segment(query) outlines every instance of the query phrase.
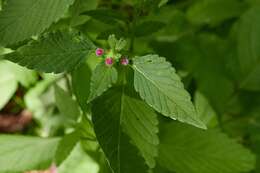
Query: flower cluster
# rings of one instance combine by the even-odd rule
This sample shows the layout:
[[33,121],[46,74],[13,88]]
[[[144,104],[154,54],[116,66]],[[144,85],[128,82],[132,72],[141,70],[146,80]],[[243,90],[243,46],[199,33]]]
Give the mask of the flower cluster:
[[113,52],[109,52],[106,54],[105,55],[105,50],[101,48],[97,48],[96,51],[96,56],[100,57],[104,57],[105,59],[104,61],[106,65],[110,67],[111,66],[116,62],[120,62],[121,65],[127,66],[129,63],[129,59],[127,57],[119,55],[114,55]]

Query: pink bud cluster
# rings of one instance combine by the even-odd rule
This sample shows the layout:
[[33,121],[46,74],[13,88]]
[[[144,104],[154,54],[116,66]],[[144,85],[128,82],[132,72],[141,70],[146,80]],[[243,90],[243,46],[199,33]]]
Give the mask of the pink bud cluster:
[[97,48],[96,51],[96,56],[102,56],[104,54],[104,50],[100,48]]
[[[112,57],[106,57],[105,60],[105,64],[110,67],[111,66],[114,64],[114,58]],[[95,55],[99,57],[104,55],[105,53],[104,49],[100,48],[97,48],[95,53],[97,54]],[[122,57],[120,60],[120,64],[126,66],[129,64],[129,59],[126,57]]]

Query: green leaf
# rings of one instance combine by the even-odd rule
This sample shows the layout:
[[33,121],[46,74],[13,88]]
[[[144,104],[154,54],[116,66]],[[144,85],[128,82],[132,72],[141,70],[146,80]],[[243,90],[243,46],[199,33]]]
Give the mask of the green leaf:
[[92,72],[91,70],[86,63],[83,63],[81,66],[72,72],[72,87],[78,102],[84,112],[86,112],[88,109],[87,101],[89,97],[90,92],[90,88],[91,76]]
[[0,98],[0,110],[5,106],[12,97],[14,94],[18,86],[18,84],[13,73],[10,73],[9,63],[6,62],[1,60],[0,63]]
[[3,6],[3,10],[0,13],[0,45],[4,46],[28,39],[32,36],[40,34],[54,22],[55,22],[63,16],[68,9],[68,7],[75,1],[73,0],[26,0],[22,1],[18,0],[8,0],[6,5]]
[[94,99],[99,96],[104,92],[111,87],[113,83],[114,85],[117,81],[118,75],[117,71],[115,67],[109,67],[104,64],[105,63],[100,63],[102,64],[97,65],[96,69],[95,69],[91,78],[91,83],[90,92],[91,90],[88,100],[88,102],[92,101]]
[[158,6],[159,8],[163,6],[168,3],[169,0],[161,0]]
[[205,129],[206,127],[203,123],[199,118],[191,101],[189,93],[185,90],[183,85],[179,77],[176,73],[174,68],[163,58],[156,55],[149,55],[145,56],[139,57],[134,58],[134,62],[133,67],[135,72],[134,81],[135,88],[140,94],[143,99],[151,106],[156,110],[166,116],[195,126],[201,128]]
[[78,118],[81,114],[79,107],[76,101],[72,99],[72,97],[66,92],[61,88],[59,86],[55,85],[55,97],[58,109],[63,116],[64,114],[65,120],[67,120],[69,124],[72,123],[72,124],[76,123],[76,122]]
[[238,28],[238,57],[241,74],[240,88],[246,89],[249,90],[255,90],[259,91],[260,89],[260,36],[259,32],[260,28],[260,16],[259,12],[260,8],[259,7],[255,7],[250,10],[246,13],[244,14],[239,23]]
[[82,15],[86,15],[90,16],[95,19],[100,21],[101,22],[108,24],[115,24],[119,22],[120,21],[126,22],[124,21],[128,20],[119,12],[114,10],[108,9],[95,9],[97,10],[92,10],[82,13]]
[[161,127],[163,128],[161,134],[162,134],[158,160],[161,166],[168,168],[171,171],[175,171],[179,173],[231,173],[250,172],[254,168],[255,162],[255,157],[250,151],[239,144],[237,144],[234,140],[230,139],[224,134],[215,129],[216,130],[211,130],[203,131],[199,129],[193,127],[178,123],[166,123]]
[[6,55],[5,58],[6,59],[19,64],[28,68],[33,69],[44,72],[51,72],[58,73],[70,71],[74,69],[83,62],[86,61],[85,60],[95,48],[95,47],[91,41],[84,37],[75,33],[63,32],[55,32],[44,36],[38,40],[32,42],[20,48],[16,51],[12,53]]
[[0,173],[18,172],[22,172],[35,169],[44,169],[50,166],[51,163],[54,156],[55,152],[59,139],[55,138],[46,139],[42,138],[34,137],[30,137],[11,135],[0,135]]
[[91,173],[99,173],[99,164],[89,155],[83,150],[80,144],[77,144],[74,148],[72,152],[69,156],[62,164],[58,169],[58,172],[61,173],[71,173],[73,170],[73,173],[80,173],[84,172]]
[[158,124],[157,117],[154,111],[141,100],[137,96],[134,90],[124,86],[118,86],[120,87],[115,87],[109,90],[103,95],[95,100],[93,104],[93,118],[94,128],[99,142],[110,162],[111,166],[116,173],[125,172],[146,172],[147,170],[142,159],[138,155],[138,151],[131,146],[125,135],[129,136],[132,144],[134,144],[139,150],[141,154],[145,159],[147,164],[151,167],[155,167],[155,161],[154,159],[157,155],[157,146],[159,142],[157,135],[158,130],[157,125]]
[[215,26],[226,20],[231,19],[237,17],[245,10],[246,6],[246,4],[237,0],[201,0],[196,3],[188,9],[187,14],[188,19],[194,24],[200,25],[203,24],[210,24],[211,26]]
[[77,131],[76,131],[74,132],[73,132],[64,136],[60,141],[57,148],[55,156],[55,164],[59,166],[70,154],[78,142],[80,138],[80,137]]
[[205,96],[201,93],[198,90],[195,94],[195,105],[198,115],[203,122],[203,123],[207,125],[207,127],[216,127],[218,124],[217,116],[216,113]]
[[136,37],[140,37],[150,35],[162,29],[165,25],[163,22],[157,21],[146,21],[140,24],[135,27],[135,35]]
[[69,11],[70,12],[71,20],[71,25],[74,26],[80,25],[83,24],[90,19],[90,17],[83,15],[79,15],[83,12],[91,10],[96,9],[96,8],[98,4],[98,0],[75,0],[74,4],[71,7]]

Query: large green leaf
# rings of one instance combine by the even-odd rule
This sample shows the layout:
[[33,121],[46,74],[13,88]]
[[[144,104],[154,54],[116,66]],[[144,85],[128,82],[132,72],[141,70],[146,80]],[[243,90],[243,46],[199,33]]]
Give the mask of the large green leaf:
[[111,85],[114,84],[117,82],[118,75],[117,71],[115,67],[109,67],[107,66],[103,63],[102,63],[98,65],[97,66],[92,75],[91,80],[90,94],[88,100],[88,102],[92,101],[94,99],[99,96],[109,88],[113,86]]
[[202,121],[198,117],[194,107],[191,101],[189,93],[185,90],[183,85],[179,77],[176,73],[174,68],[163,58],[156,55],[145,55],[147,56],[138,57],[134,58],[134,62],[133,67],[135,72],[134,81],[135,88],[140,94],[143,99],[151,106],[159,112],[166,116],[170,117],[186,123],[191,124],[200,128],[206,128]]
[[59,73],[72,70],[76,68],[80,64],[85,61],[86,57],[96,48],[91,41],[84,37],[75,33],[65,32],[54,32],[56,33],[51,33],[44,36],[38,40],[34,41],[20,48],[16,51],[5,56],[5,59],[12,61],[28,68],[33,69],[44,72],[50,72]]
[[131,143],[135,145],[139,149],[147,164],[151,167],[155,166],[154,158],[157,154],[157,146],[159,142],[156,132],[158,132],[156,115],[151,108],[138,98],[133,90],[125,86],[121,86],[119,87],[115,87],[109,90],[103,95],[95,100],[93,104],[93,117],[94,127],[98,140],[110,162],[112,167],[116,173],[121,172],[146,172],[146,168],[142,159],[138,155],[138,153],[134,147],[130,145],[129,140],[125,137],[126,133],[130,137]]
[[61,18],[68,9],[68,8],[75,0],[22,0],[24,1],[16,0],[8,0],[6,5],[3,7],[3,11],[1,11],[0,16],[0,45],[4,46],[22,41],[31,37],[32,36],[40,34],[54,22]]
[[180,173],[231,173],[248,172],[254,168],[255,160],[255,156],[248,150],[239,144],[237,144],[234,140],[230,139],[224,134],[215,129],[211,130],[203,131],[199,129],[193,127],[178,123],[166,123],[162,125],[161,138],[161,143],[159,149],[159,155],[158,159],[161,166],[165,167],[172,171]]
[[239,23],[238,28],[238,51],[239,65],[241,73],[241,76],[240,87],[244,89],[253,90],[260,90],[260,36],[259,32],[260,28],[260,15],[259,10],[260,10],[259,6],[253,8],[246,13],[244,15]]
[[198,1],[188,9],[187,14],[188,19],[193,23],[196,24],[209,24],[213,26],[217,25],[223,21],[237,17],[243,12],[246,6],[246,4],[241,2],[242,1],[234,0],[200,0],[202,1]]
[[35,137],[30,137],[10,135],[0,135],[0,173],[19,172],[23,172],[28,170],[39,169],[44,169],[50,165],[54,156],[55,152],[59,139],[55,138],[51,139],[47,139]]

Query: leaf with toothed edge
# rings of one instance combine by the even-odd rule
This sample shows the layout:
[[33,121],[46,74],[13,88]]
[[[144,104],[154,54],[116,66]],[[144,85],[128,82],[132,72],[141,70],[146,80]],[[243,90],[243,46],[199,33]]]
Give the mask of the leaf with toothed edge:
[[141,97],[151,106],[156,110],[166,116],[195,126],[201,128],[205,129],[206,127],[202,121],[200,120],[192,103],[189,93],[185,90],[180,78],[176,73],[175,69],[172,67],[170,63],[165,60],[165,58],[160,57],[157,55],[145,55],[147,56],[137,57],[133,59],[133,68],[135,72],[134,77],[134,83],[136,91],[138,91]]
[[[138,151],[133,152],[129,151],[123,143],[129,143],[121,136],[129,135],[132,144],[139,150],[141,155],[145,158],[146,164],[152,169],[155,165],[155,158],[158,154],[157,147],[159,143],[159,140],[157,136],[158,130],[158,123],[157,116],[153,109],[149,107],[146,103],[139,99],[138,94],[134,90],[127,86],[116,86],[118,87],[111,88],[100,97],[93,101],[93,122],[95,131],[99,142],[107,157],[110,162],[111,166],[116,173],[125,172],[123,173],[142,172],[147,172],[141,164],[143,162],[138,156]],[[125,169],[128,164],[129,169]],[[132,158],[136,158],[135,159],[131,161]],[[142,168],[138,168],[139,165]]]
[[69,7],[69,6],[73,4],[74,0],[14,0],[8,0],[4,6],[3,4],[3,9],[0,13],[0,45],[4,46],[12,44],[28,39],[32,36],[37,35],[41,33],[53,23],[58,21],[65,14]]
[[166,121],[161,123],[161,134],[159,150],[158,162],[162,167],[167,168],[170,172],[185,173],[232,173],[249,172],[254,169],[256,159],[254,154],[249,150],[229,137],[218,129],[203,130],[189,126],[185,124],[173,122]]
[[104,92],[111,87],[113,83],[114,85],[117,81],[118,75],[117,71],[115,67],[109,67],[104,64],[105,63],[100,63],[96,68],[93,73],[91,79],[90,96],[89,94],[88,102],[90,102],[94,99],[99,96]]
[[63,31],[65,32],[58,31],[45,35],[37,40],[32,41],[27,45],[23,46],[14,52],[6,55],[5,58],[6,59],[19,64],[19,65],[24,66],[30,69],[33,69],[38,71],[50,73],[51,72],[58,73],[71,71],[81,64],[81,63],[85,61],[88,56],[95,50],[95,46],[90,40],[83,36],[73,32]]

